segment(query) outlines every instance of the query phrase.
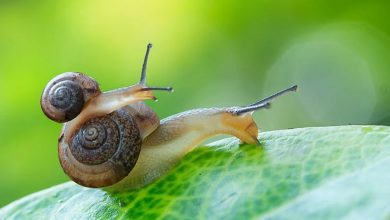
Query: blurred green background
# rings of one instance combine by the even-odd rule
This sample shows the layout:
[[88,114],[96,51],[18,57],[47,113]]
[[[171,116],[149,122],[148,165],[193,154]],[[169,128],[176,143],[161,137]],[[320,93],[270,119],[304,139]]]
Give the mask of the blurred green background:
[[172,85],[175,89],[174,93],[156,93],[160,102],[148,102],[162,118],[188,109],[200,107],[244,105],[296,83],[300,86],[300,92],[274,101],[272,109],[256,113],[255,118],[262,130],[271,130],[298,127],[350,124],[369,124],[390,125],[390,14],[388,1],[340,1],[332,0],[310,1],[300,0],[264,1],[120,1],[60,1],[2,0],[0,4],[0,104],[0,207],[27,194],[68,180],[60,167],[57,156],[57,138],[62,125],[48,120],[41,111],[39,104],[40,95],[47,82],[57,74],[68,71],[78,71],[86,73],[98,81],[103,91],[134,84],[138,79],[147,42],[154,43],[148,68],[148,81],[150,85],[161,86]]

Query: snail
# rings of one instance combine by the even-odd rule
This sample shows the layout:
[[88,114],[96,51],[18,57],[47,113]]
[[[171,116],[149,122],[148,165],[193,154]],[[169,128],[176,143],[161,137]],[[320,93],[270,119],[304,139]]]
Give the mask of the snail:
[[257,110],[269,107],[271,100],[290,91],[296,91],[296,85],[247,106],[240,107],[212,108],[195,109],[176,114],[160,121],[156,113],[144,103],[144,100],[156,99],[152,91],[173,91],[172,87],[151,87],[146,84],[146,69],[150,50],[152,45],[148,44],[142,68],[140,81],[134,85],[101,93],[98,83],[92,78],[82,73],[76,72],[69,72],[63,73],[50,80],[44,90],[41,97],[41,107],[45,115],[50,119],[64,124],[58,142],[58,150],[60,163],[65,173],[74,181],[83,186],[95,188],[99,187],[114,188],[138,188],[152,182],[167,172],[185,155],[206,139],[218,134],[226,134],[235,136],[245,143],[252,144],[258,144],[258,128],[252,117],[252,113]]

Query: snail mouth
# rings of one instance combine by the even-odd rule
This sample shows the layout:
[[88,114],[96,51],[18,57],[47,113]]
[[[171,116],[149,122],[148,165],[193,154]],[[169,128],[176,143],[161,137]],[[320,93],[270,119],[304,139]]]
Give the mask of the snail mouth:
[[151,99],[152,100],[157,100],[157,99],[154,95],[152,91],[148,88],[141,88],[139,91],[134,94],[134,97],[135,95],[136,99],[143,100]]

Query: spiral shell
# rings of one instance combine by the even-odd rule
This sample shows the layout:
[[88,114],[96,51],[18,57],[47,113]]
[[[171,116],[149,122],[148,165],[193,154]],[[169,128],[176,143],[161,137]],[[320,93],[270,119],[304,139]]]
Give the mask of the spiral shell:
[[48,83],[43,92],[41,98],[41,107],[46,116],[51,119],[58,122],[66,122],[71,120],[77,116],[81,111],[83,107],[85,102],[101,93],[97,82],[93,79],[81,73],[73,72],[67,72],[59,75],[54,78]]
[[[59,143],[59,154],[61,165],[68,176],[81,185],[91,187],[102,187],[111,185],[119,181],[128,175],[135,165],[141,149],[142,140],[138,126],[130,113],[124,107],[114,112],[104,116],[91,119],[83,124],[70,140],[70,143],[65,143],[65,138],[60,138]],[[66,132],[66,124],[64,130]]]

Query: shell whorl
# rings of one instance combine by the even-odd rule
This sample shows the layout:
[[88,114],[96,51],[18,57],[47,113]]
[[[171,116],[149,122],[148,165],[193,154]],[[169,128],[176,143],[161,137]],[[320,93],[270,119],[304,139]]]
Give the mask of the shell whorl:
[[[132,116],[124,107],[114,112],[104,116],[91,119],[81,126],[71,139],[70,143],[65,143],[65,138],[60,139],[59,144],[59,154],[61,165],[68,176],[81,185],[91,187],[102,187],[111,185],[119,181],[128,175],[135,165],[141,149],[142,140],[138,126]],[[64,130],[66,132],[66,124]]]
[[41,98],[41,107],[44,113],[51,119],[58,122],[64,122],[69,121],[76,117],[81,111],[83,107],[85,102],[91,98],[101,93],[97,82],[93,79],[81,73],[73,72],[67,72],[61,74],[54,78],[48,83],[43,92]]

